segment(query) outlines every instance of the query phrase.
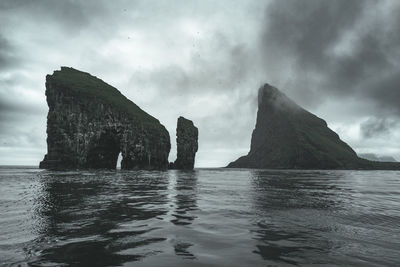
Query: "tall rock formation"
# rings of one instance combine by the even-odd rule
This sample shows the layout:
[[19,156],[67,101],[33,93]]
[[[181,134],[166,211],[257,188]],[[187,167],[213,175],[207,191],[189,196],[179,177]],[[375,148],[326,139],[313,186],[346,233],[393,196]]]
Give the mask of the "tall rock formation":
[[170,149],[170,140],[169,133],[159,121],[141,109],[135,104],[124,96],[115,88],[88,73],[82,72],[72,68],[62,67],[60,71],[56,71],[51,75],[46,75],[46,93],[49,110],[47,118],[47,147],[48,151],[40,165],[40,168],[62,169],[81,168],[116,168],[118,154],[122,154],[121,169],[168,169],[168,156]]
[[400,169],[400,165],[395,163],[381,162],[374,162],[359,158],[353,149],[339,138],[335,132],[328,128],[327,123],[322,119],[307,111],[299,106],[277,89],[265,83],[258,91],[258,108],[256,125],[252,135],[250,152],[245,156],[241,157],[235,161],[230,163],[227,167],[238,168],[268,168],[291,169]]
[[198,129],[194,125],[192,121],[187,119],[183,117],[179,117],[177,123],[177,129],[176,133],[177,139],[176,138],[177,146],[177,158],[171,167],[175,169],[190,169],[190,170],[194,168],[195,159],[195,155],[198,149]]

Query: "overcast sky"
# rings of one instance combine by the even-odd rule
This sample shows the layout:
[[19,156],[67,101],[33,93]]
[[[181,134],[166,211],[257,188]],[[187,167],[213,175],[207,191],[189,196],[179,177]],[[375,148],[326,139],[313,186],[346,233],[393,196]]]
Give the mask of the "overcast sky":
[[199,129],[199,149],[196,159],[196,167],[223,166],[248,152],[257,109],[257,90],[264,83],[272,84],[305,108],[326,120],[329,126],[359,153],[374,153],[380,155],[391,155],[400,160],[400,1],[297,0],[185,1],[106,1],[0,0],[0,165],[9,164],[37,165],[46,152],[46,118],[48,109],[45,97],[45,76],[64,65],[91,73],[117,88],[126,96],[160,121],[170,132],[172,147],[169,160],[174,161],[176,155],[175,138],[176,119],[181,115],[192,120]]

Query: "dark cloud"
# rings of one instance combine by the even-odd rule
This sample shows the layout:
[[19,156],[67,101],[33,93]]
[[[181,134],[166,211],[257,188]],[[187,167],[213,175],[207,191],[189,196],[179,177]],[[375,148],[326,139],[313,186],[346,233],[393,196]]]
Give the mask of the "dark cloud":
[[[30,82],[29,78],[23,75],[19,74],[20,75],[11,75],[7,78],[0,78],[0,121],[5,121],[10,114],[16,114],[22,118],[26,117],[26,115],[37,115],[41,114],[47,110],[47,108],[39,105],[33,97],[29,98],[23,93],[29,92],[29,88],[33,86],[28,84]],[[24,84],[27,88],[22,89],[18,89],[19,84]],[[3,128],[0,128],[0,132],[2,132]],[[44,92],[44,88],[42,91]]]
[[287,0],[289,1],[276,1],[269,5],[267,9],[267,17],[266,30],[264,38],[265,52],[272,53],[278,52],[277,57],[286,57],[291,56],[295,59],[297,64],[309,68],[320,68],[326,66],[326,61],[329,57],[328,52],[339,39],[345,31],[354,25],[361,13],[366,1],[345,1],[347,0],[321,1],[317,0],[305,1]]
[[[265,26],[262,41],[265,61],[276,60],[280,70],[291,70],[293,77],[288,89],[298,96],[307,95],[319,96],[319,101],[333,96],[342,98],[351,97],[357,98],[361,101],[373,102],[371,113],[380,112],[395,111],[400,115],[398,80],[400,69],[399,60],[400,32],[399,3],[395,1],[390,2],[376,1],[350,1],[342,0],[324,1],[314,0],[304,1],[289,0],[285,1],[274,1],[267,8]],[[306,102],[313,99],[302,98]]]
[[362,123],[361,122],[360,128],[361,134],[366,138],[371,138],[383,135],[387,135],[391,133],[391,131],[399,124],[396,120],[384,118],[377,118],[373,117]]
[[8,40],[3,36],[1,32],[0,33],[0,71],[6,69],[7,69],[15,64],[17,60],[15,55],[14,54],[15,52],[12,46]]
[[366,97],[372,101],[379,113],[385,116],[389,116],[393,114],[400,117],[400,104],[399,106],[400,98],[400,68],[396,68],[391,71],[388,71],[388,73],[377,77],[373,77],[366,82],[363,89],[364,97]]
[[59,25],[63,27],[65,31],[72,33],[74,31],[78,33],[80,28],[86,27],[93,19],[106,13],[108,9],[105,9],[105,1],[77,1],[69,0],[63,1],[41,0],[4,0],[0,2],[1,15],[10,15],[13,20],[17,16],[24,19],[21,21],[30,21],[34,20],[35,25],[42,27],[44,32],[46,31],[45,23],[50,26],[55,25]]
[[[18,100],[7,98],[2,98],[4,99],[0,99],[0,122],[9,120],[11,115],[13,116],[17,114],[19,118],[23,119],[26,119],[27,114],[28,115],[39,115],[43,114],[44,108],[40,107],[34,103],[29,102],[25,102],[17,99]],[[13,117],[14,122],[17,118]],[[1,133],[4,129],[5,128],[1,129],[0,130]],[[1,98],[1,93],[0,96]]]

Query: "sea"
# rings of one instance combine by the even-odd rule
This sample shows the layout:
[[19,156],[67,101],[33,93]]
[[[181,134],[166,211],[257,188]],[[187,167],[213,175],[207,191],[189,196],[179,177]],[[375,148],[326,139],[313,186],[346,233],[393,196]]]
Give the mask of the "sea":
[[2,166],[0,170],[0,266],[230,266],[400,266],[400,171],[279,170],[227,169],[222,168],[208,169],[156,171],[47,171],[32,167],[12,167]]

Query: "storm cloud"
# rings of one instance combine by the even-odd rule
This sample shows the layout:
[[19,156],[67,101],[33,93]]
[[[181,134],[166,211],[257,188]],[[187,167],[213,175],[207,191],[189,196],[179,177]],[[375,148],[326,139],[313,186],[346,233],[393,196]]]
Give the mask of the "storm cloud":
[[369,119],[362,123],[361,122],[360,128],[362,135],[367,138],[371,138],[382,135],[389,135],[398,122],[395,120],[390,120],[383,118],[369,118]]
[[347,1],[343,0],[325,1],[312,0],[306,1],[284,0],[286,1],[275,1],[269,5],[266,11],[266,19],[263,33],[262,44],[265,60],[278,62],[280,72],[286,65],[290,71],[292,83],[298,85],[296,95],[309,95],[313,93],[321,97],[322,99],[356,97],[361,101],[372,101],[374,105],[371,113],[378,111],[384,113],[400,112],[400,106],[396,104],[399,97],[399,70],[400,20],[399,16],[400,4],[395,1]]
[[46,116],[47,108],[44,92],[45,75],[63,66],[70,66],[93,74],[116,87],[125,95],[164,124],[170,132],[172,144],[170,160],[174,160],[176,118],[181,115],[193,120],[199,129],[199,148],[196,167],[222,166],[248,152],[257,108],[257,89],[266,82],[279,88],[295,101],[324,119],[358,152],[400,156],[400,148],[395,144],[399,137],[400,95],[399,85],[400,5],[397,1],[291,0],[260,1],[256,0],[238,1],[104,1],[5,0],[0,2],[0,137],[0,164],[37,164],[46,152]]

